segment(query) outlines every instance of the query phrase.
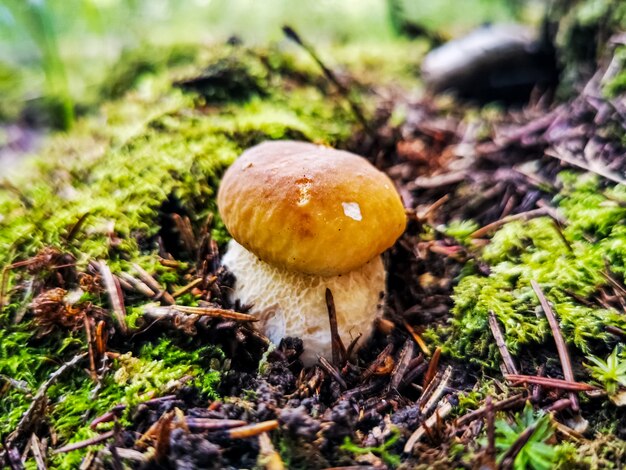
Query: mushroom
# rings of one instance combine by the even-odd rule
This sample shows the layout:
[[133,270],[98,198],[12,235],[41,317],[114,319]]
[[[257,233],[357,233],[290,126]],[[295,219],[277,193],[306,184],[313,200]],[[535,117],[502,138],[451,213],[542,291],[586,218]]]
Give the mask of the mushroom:
[[315,363],[318,355],[331,359],[332,353],[329,320],[325,294],[327,288],[331,290],[335,303],[338,333],[345,342],[362,334],[357,347],[371,334],[385,289],[385,272],[380,254],[392,245],[405,229],[406,219],[402,202],[391,180],[362,157],[351,153],[308,143],[289,141],[275,141],[260,144],[245,151],[225,173],[218,194],[218,208],[224,222],[232,237],[222,262],[236,277],[232,295],[245,305],[252,305],[251,313],[258,315],[261,330],[276,344],[285,336],[298,336],[303,340],[304,350],[301,359],[306,366]]

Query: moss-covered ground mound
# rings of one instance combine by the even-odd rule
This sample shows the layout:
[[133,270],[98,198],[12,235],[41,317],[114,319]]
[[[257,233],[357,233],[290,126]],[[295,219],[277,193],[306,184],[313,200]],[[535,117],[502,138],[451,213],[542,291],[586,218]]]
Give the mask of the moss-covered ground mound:
[[[413,100],[389,76],[400,74],[400,84],[410,83],[413,65],[410,47],[402,43],[386,54],[374,51],[339,75],[351,91],[341,93],[308,58],[279,50],[227,45],[191,51],[163,68],[138,57],[125,57],[98,111],[83,116],[70,133],[53,135],[23,172],[0,185],[0,441],[0,465],[16,468],[317,468],[358,465],[377,468],[619,468],[626,463],[626,422],[620,409],[626,385],[626,317],[626,204],[624,143],[617,85],[604,94],[601,83],[612,83],[603,68],[581,96],[547,110],[538,106],[519,111],[461,106],[445,98]],[[219,265],[219,252],[228,238],[216,212],[214,197],[223,170],[246,148],[264,140],[285,138],[310,141],[351,149],[365,156],[393,177],[405,201],[409,223],[406,233],[386,256],[389,290],[383,317],[372,340],[357,355],[304,370],[298,360],[302,342],[293,337],[274,347],[251,327],[244,306],[230,303],[227,293],[235,279]],[[366,115],[369,129],[363,129],[353,112],[355,103]]]

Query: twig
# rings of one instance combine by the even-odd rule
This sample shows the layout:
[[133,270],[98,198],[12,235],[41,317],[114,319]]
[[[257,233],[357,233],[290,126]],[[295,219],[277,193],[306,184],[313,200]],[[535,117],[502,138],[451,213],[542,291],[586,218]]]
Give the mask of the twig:
[[283,32],[287,38],[291,40],[300,46],[309,54],[322,70],[327,79],[335,85],[348,103],[353,113],[363,128],[371,137],[375,137],[375,133],[370,126],[360,106],[351,98],[349,89],[340,81],[332,70],[326,66],[311,45],[303,41],[292,27],[285,25],[283,28]]
[[[493,411],[500,411],[515,407],[525,402],[525,399],[521,393],[492,404]],[[457,419],[456,424],[458,427],[468,424],[474,420],[482,418],[487,412],[487,407],[485,406],[466,414]]]
[[405,342],[393,371],[391,376],[391,380],[389,388],[390,391],[397,391],[402,379],[408,368],[410,362],[413,356],[414,350],[413,342],[408,338]]
[[47,470],[47,466],[45,462],[45,455],[44,457],[45,450],[41,447],[43,447],[37,435],[34,432],[31,436],[30,445],[32,454],[36,464],[38,470]]
[[252,315],[214,307],[191,307],[175,305],[169,306],[165,306],[145,305],[144,310],[145,314],[154,318],[165,318],[180,313],[190,315],[196,315],[199,317],[205,316],[225,320],[229,320],[241,322],[255,322],[260,319]]
[[504,455],[501,462],[500,469],[512,469],[514,465],[515,460],[520,451],[533,435],[537,427],[537,423],[530,426],[523,431],[518,437],[515,442],[511,445]]
[[87,315],[83,316],[83,321],[86,335],[86,339],[88,347],[89,363],[90,367],[90,371],[93,381],[97,380],[97,374],[95,357],[94,350],[94,340],[92,334],[92,319]]
[[440,420],[445,418],[452,410],[452,405],[446,400],[437,408],[435,412],[418,427],[408,439],[403,449],[404,453],[410,453],[416,445],[427,432],[427,429],[433,428]]
[[554,412],[561,411],[563,410],[571,407],[571,399],[569,398],[565,398],[556,401],[551,405],[545,409],[548,412]]
[[146,284],[154,291],[157,293],[156,298],[162,298],[165,303],[169,305],[175,304],[175,301],[169,293],[164,289],[161,286],[152,276],[139,265],[137,263],[133,263],[133,267],[136,271],[140,279]]
[[271,420],[240,427],[239,427],[226,431],[227,437],[231,439],[242,439],[257,436],[262,433],[263,433],[277,429],[279,426],[279,422],[276,420]]
[[260,434],[258,438],[259,442],[259,448],[258,465],[265,470],[284,470],[285,466],[279,453],[275,449],[268,434],[265,432]]
[[9,467],[13,470],[24,470],[25,468],[23,463],[20,457],[20,454],[18,449],[14,447],[10,447],[6,446],[8,447],[6,451],[6,457],[8,461]]
[[[553,311],[539,285],[535,280],[531,280],[531,285],[540,302],[548,321],[553,334],[563,371],[564,378],[568,381],[575,382],[575,379],[567,347],[560,330],[558,322]],[[571,407],[574,412],[578,412],[580,409],[577,397],[574,393],[570,393],[570,399],[572,403]]]
[[495,457],[496,457],[495,434],[495,413],[491,396],[487,396],[485,408],[486,408],[486,422],[487,444],[486,455],[489,460],[490,468],[496,468],[496,462]]
[[379,354],[376,358],[364,372],[362,376],[362,381],[365,381],[375,373],[379,366],[380,366],[385,362],[386,358],[390,357],[393,350],[393,343],[389,343]]
[[424,341],[421,337],[415,330],[407,321],[403,319],[403,323],[408,332],[409,332],[422,351],[425,355],[430,356],[431,352]]
[[145,296],[149,298],[153,298],[157,293],[151,289],[148,285],[125,272],[120,272],[119,277],[133,288],[133,290],[140,293]]
[[331,364],[328,360],[321,356],[318,357],[319,364],[340,386],[341,390],[347,389],[347,385],[339,372],[335,366]]
[[187,216],[181,217],[178,213],[173,213],[171,216],[178,230],[181,239],[186,250],[190,255],[195,256],[197,253],[197,243],[190,220]]
[[70,444],[60,448],[53,451],[53,454],[65,453],[80,449],[94,445],[99,444],[115,436],[115,430],[111,430],[102,434],[82,441]]
[[425,389],[434,377],[435,377],[437,368],[438,366],[441,352],[441,348],[437,347],[430,361],[429,366],[425,375],[423,385]]
[[534,209],[529,211],[507,216],[488,224],[473,232],[470,236],[472,238],[481,238],[491,232],[512,221],[521,220],[526,221],[533,218],[549,215],[547,210],[543,207],[538,209]]
[[139,451],[131,449],[113,446],[113,447],[101,449],[99,453],[107,456],[112,455],[112,452],[115,452],[120,459],[129,460],[140,463],[144,463],[148,460],[147,453],[145,454]]
[[505,341],[503,334],[500,328],[497,320],[495,315],[493,311],[489,311],[489,325],[494,337],[496,341],[496,344],[501,354],[506,371],[510,374],[518,374],[518,371],[507,347]]
[[198,285],[202,283],[204,279],[202,278],[196,278],[196,279],[192,281],[188,284],[175,291],[172,295],[173,298],[176,298],[188,292]]
[[428,387],[424,391],[419,401],[418,406],[422,414],[427,416],[437,404],[442,396],[446,392],[447,386],[452,374],[452,366],[447,366],[443,373],[432,380]]
[[424,362],[424,357],[421,353],[418,357],[411,361],[409,368],[403,377],[402,382],[403,385],[407,385],[412,384],[415,379],[421,374],[425,372],[428,367],[428,364]]
[[126,323],[126,313],[123,301],[123,297],[121,292],[121,288],[118,281],[116,280],[107,264],[103,261],[98,261],[97,265],[102,277],[106,289],[108,294],[110,303],[117,321],[119,327],[123,335],[128,335],[128,327]]
[[334,364],[339,366],[345,362],[346,354],[346,350],[338,331],[336,312],[333,296],[330,289],[326,287],[325,295],[328,312],[331,334],[332,359]]
[[525,383],[538,384],[545,387],[573,391],[592,391],[597,389],[597,387],[587,384],[565,380],[543,377],[514,374],[506,374],[505,379],[515,384]]
[[[127,405],[121,404],[115,406],[110,410],[102,415],[92,420],[90,424],[90,429],[95,429],[99,424],[112,421],[122,412],[126,409]],[[137,404],[149,406],[176,399],[176,395],[168,395],[156,398]]]
[[247,422],[242,420],[224,419],[198,418],[185,417],[186,423],[190,430],[203,432],[206,431],[215,431],[244,426],[248,424]]
[[66,243],[68,243],[72,241],[78,232],[82,227],[88,216],[92,214],[89,212],[87,212],[82,215],[79,218],[72,227],[69,231],[65,238]]
[[34,417],[33,415],[40,409],[47,391],[50,386],[54,384],[59,377],[66,371],[74,366],[88,354],[86,352],[75,356],[68,362],[59,367],[55,372],[51,374],[47,381],[40,386],[29,407],[20,420],[16,428],[7,438],[5,444],[5,448],[11,448],[14,442],[20,439],[23,434],[29,430],[32,424]]
[[579,158],[577,158],[568,150],[562,146],[545,149],[544,154],[562,161],[571,165],[596,174],[616,183],[626,185],[626,180],[622,178],[619,174],[611,171],[597,162],[588,163],[583,161]]

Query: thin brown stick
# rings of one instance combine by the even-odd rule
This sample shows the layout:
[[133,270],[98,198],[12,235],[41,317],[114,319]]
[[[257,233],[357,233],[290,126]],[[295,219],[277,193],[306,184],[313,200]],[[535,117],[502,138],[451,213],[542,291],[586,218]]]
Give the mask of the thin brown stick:
[[227,431],[227,436],[231,439],[240,439],[252,437],[257,436],[262,433],[271,431],[277,429],[279,426],[279,422],[276,420],[267,421],[253,424],[232,429]]
[[70,444],[60,448],[53,451],[53,454],[65,453],[91,446],[99,444],[115,436],[115,431],[111,430],[100,435],[78,442]]
[[42,444],[37,435],[33,433],[30,440],[30,449],[36,464],[38,470],[47,470],[47,466],[45,462],[45,449]]
[[258,438],[259,442],[259,454],[257,463],[263,470],[284,470],[285,466],[279,453],[275,449],[268,434],[265,432],[260,434]]
[[[575,379],[567,346],[563,338],[558,322],[555,315],[540,286],[535,280],[531,280],[531,285],[540,302],[540,303],[549,323],[556,345],[563,371],[564,378],[570,382],[575,382]],[[578,399],[574,393],[570,393],[570,399],[572,403],[571,407],[574,412],[578,412],[580,409]]]
[[556,412],[571,408],[571,401],[569,398],[565,398],[556,401],[551,405],[545,409],[548,412]]
[[110,303],[117,321],[117,323],[123,335],[128,335],[128,327],[126,323],[126,312],[119,283],[113,275],[107,264],[103,261],[99,261],[97,265],[102,277],[105,287],[107,291]]
[[90,374],[93,380],[97,380],[97,375],[95,359],[94,346],[94,341],[91,329],[92,324],[91,323],[93,320],[86,315],[83,317],[83,321],[86,335],[86,339],[88,346],[88,350],[90,370]]
[[390,386],[389,387],[390,391],[397,391],[400,384],[404,375],[407,371],[410,362],[413,357],[414,349],[413,343],[409,338],[404,344],[391,376]]
[[583,383],[551,378],[523,375],[506,374],[505,379],[515,384],[525,383],[538,384],[548,388],[552,388],[573,391],[592,391],[597,389],[597,387]]
[[393,343],[389,343],[379,354],[376,358],[370,365],[363,373],[362,377],[362,381],[365,381],[374,374],[376,370],[380,367],[391,354],[393,350]]
[[441,348],[437,347],[434,352],[429,364],[427,371],[424,377],[423,387],[426,388],[432,380],[435,377],[441,353]]
[[621,177],[618,173],[611,171],[600,163],[599,161],[595,161],[590,164],[584,161],[580,158],[576,158],[572,153],[563,146],[546,149],[543,154],[562,161],[568,164],[596,174],[616,183],[626,185],[626,180]]
[[155,297],[156,292],[151,289],[148,285],[125,272],[120,272],[119,277],[133,288],[133,290],[149,298]]
[[206,316],[228,320],[232,320],[242,322],[255,322],[259,319],[252,315],[215,307],[193,307],[174,305],[169,307],[165,307],[179,312],[202,316]]
[[202,283],[204,279],[202,278],[196,278],[196,279],[192,281],[188,284],[175,291],[172,295],[173,298],[176,298],[188,292],[198,285]]
[[407,321],[403,319],[403,323],[408,332],[409,332],[422,351],[426,355],[430,357],[431,353],[428,347],[424,341],[421,337],[415,330]]
[[328,360],[321,356],[319,356],[318,359],[320,367],[326,371],[340,386],[341,390],[347,390],[347,385],[340,373],[335,366],[331,364]]
[[507,216],[503,218],[486,225],[472,233],[469,237],[473,238],[481,238],[504,225],[512,221],[521,220],[525,221],[533,218],[548,215],[548,211],[544,208],[538,208],[540,209],[535,209],[525,212]]
[[427,416],[437,404],[446,391],[450,379],[452,375],[452,366],[447,366],[443,373],[437,374],[436,378],[431,381],[429,385],[424,391],[418,403],[418,407],[423,415]]
[[177,313],[181,313],[189,315],[205,316],[215,318],[219,318],[225,320],[231,320],[241,322],[257,322],[259,319],[253,315],[241,313],[229,310],[213,307],[192,307],[175,305],[169,306],[163,306],[147,305],[144,309],[145,314],[157,318],[166,318]]
[[246,421],[241,420],[223,419],[200,418],[186,417],[186,423],[190,430],[195,431],[212,431],[228,429],[248,425]]
[[197,243],[190,220],[187,216],[181,217],[179,214],[173,213],[171,217],[175,224],[186,251],[191,255],[194,256],[197,254]]
[[509,448],[504,455],[501,462],[500,469],[505,470],[512,469],[516,458],[519,453],[524,446],[529,440],[532,436],[536,430],[537,424],[533,424],[524,430],[519,436],[516,440]]
[[452,405],[446,400],[438,407],[436,411],[417,428],[409,438],[406,443],[404,449],[404,453],[410,453],[423,436],[427,434],[427,430],[432,428],[452,411]]
[[330,289],[326,287],[325,295],[328,312],[330,326],[332,346],[332,356],[333,364],[339,366],[345,362],[346,354],[346,350],[338,331],[336,312],[333,296]]
[[283,26],[283,31],[286,37],[302,47],[313,59],[318,65],[328,80],[334,84],[347,101],[353,113],[361,125],[368,135],[375,137],[375,132],[373,131],[360,106],[351,96],[350,91],[337,77],[333,71],[328,67],[324,63],[311,45],[302,40],[302,39],[291,26]]
[[[494,411],[500,411],[516,407],[525,402],[526,400],[522,394],[518,394],[498,402],[492,403],[492,407]],[[488,407],[484,406],[468,413],[458,418],[456,422],[457,426],[462,426],[467,424],[486,415]]]
[[153,291],[157,293],[156,298],[162,298],[165,303],[169,305],[175,304],[175,301],[169,293],[164,289],[161,286],[154,278],[137,263],[133,263],[133,267],[142,281],[150,287]]
[[486,408],[486,423],[487,443],[486,454],[489,461],[489,468],[496,468],[496,464],[495,427],[495,413],[491,396],[487,396],[485,408]]
[[79,218],[74,224],[70,230],[69,231],[65,238],[66,242],[67,243],[71,242],[80,230],[84,224],[84,223],[88,217],[92,213],[88,212],[87,212],[82,215]]
[[500,328],[496,317],[494,311],[489,311],[489,325],[503,360],[504,366],[508,374],[518,374],[518,371],[514,361],[506,345],[503,333]]

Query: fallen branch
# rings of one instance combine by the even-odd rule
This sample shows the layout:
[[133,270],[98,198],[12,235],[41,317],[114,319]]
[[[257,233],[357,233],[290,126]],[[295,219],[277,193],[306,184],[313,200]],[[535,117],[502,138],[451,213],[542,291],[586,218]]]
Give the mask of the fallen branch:
[[169,306],[157,306],[152,304],[144,306],[144,314],[155,319],[163,319],[174,316],[178,313],[182,313],[188,315],[196,315],[199,317],[205,316],[225,320],[231,320],[241,322],[255,322],[260,320],[255,316],[215,307],[192,307],[175,305]]
[[517,456],[526,443],[528,442],[534,433],[538,425],[535,423],[524,430],[518,437],[505,453],[502,459],[500,467],[502,469],[510,469],[514,468],[514,463]]
[[408,338],[400,352],[398,360],[393,370],[389,387],[389,391],[397,391],[400,384],[404,375],[407,371],[410,362],[413,356],[414,349],[413,342]]
[[336,310],[332,293],[330,289],[326,287],[325,296],[328,312],[331,336],[332,360],[335,365],[339,366],[345,362],[347,352],[338,331]]
[[424,341],[421,337],[409,323],[405,320],[402,321],[404,325],[407,330],[411,335],[422,351],[425,355],[430,356],[431,352]]
[[347,385],[337,368],[326,359],[322,356],[318,356],[318,360],[320,367],[326,371],[340,386],[341,390],[347,390]]
[[107,264],[103,260],[96,263],[99,271],[100,271],[105,288],[108,294],[110,303],[117,321],[117,323],[123,335],[128,335],[128,327],[126,321],[126,312],[120,285],[118,280],[113,275]]
[[[492,403],[492,407],[493,411],[501,411],[515,407],[523,404],[526,400],[522,394],[518,394],[498,402]],[[482,418],[488,411],[488,407],[484,406],[466,414],[456,420],[456,426],[462,426],[468,424],[474,420]]]
[[470,236],[472,238],[481,238],[493,231],[510,222],[518,220],[526,221],[538,217],[550,215],[548,211],[544,208],[537,208],[529,211],[511,215],[502,218],[484,226],[481,228],[473,232]]
[[523,383],[543,385],[545,387],[573,391],[590,391],[597,390],[597,387],[587,384],[565,380],[543,377],[514,374],[506,374],[505,379],[511,382],[515,385]]
[[111,438],[115,436],[115,431],[111,430],[100,435],[78,442],[70,444],[60,448],[53,451],[53,454],[65,453],[80,449],[94,445],[100,444]]
[[434,413],[419,426],[408,439],[403,449],[404,453],[410,453],[414,447],[428,431],[426,429],[432,429],[440,420],[445,418],[452,410],[452,405],[447,400],[436,409]]
[[513,359],[506,345],[504,337],[502,332],[500,328],[496,317],[493,311],[488,311],[489,317],[489,325],[496,342],[498,348],[502,357],[505,369],[510,374],[518,374],[518,371],[516,367]]
[[[563,371],[563,375],[567,381],[574,382],[575,379],[567,346],[562,336],[558,322],[555,315],[540,286],[535,280],[531,280],[531,285],[540,302],[553,334]],[[578,412],[580,409],[577,397],[574,393],[570,393],[571,407],[574,412]]]
[[576,157],[568,150],[561,146],[553,147],[545,150],[544,154],[562,161],[568,164],[596,174],[616,183],[626,185],[626,180],[624,179],[618,174],[609,170],[604,166],[599,166],[601,165],[598,161],[588,163]]

